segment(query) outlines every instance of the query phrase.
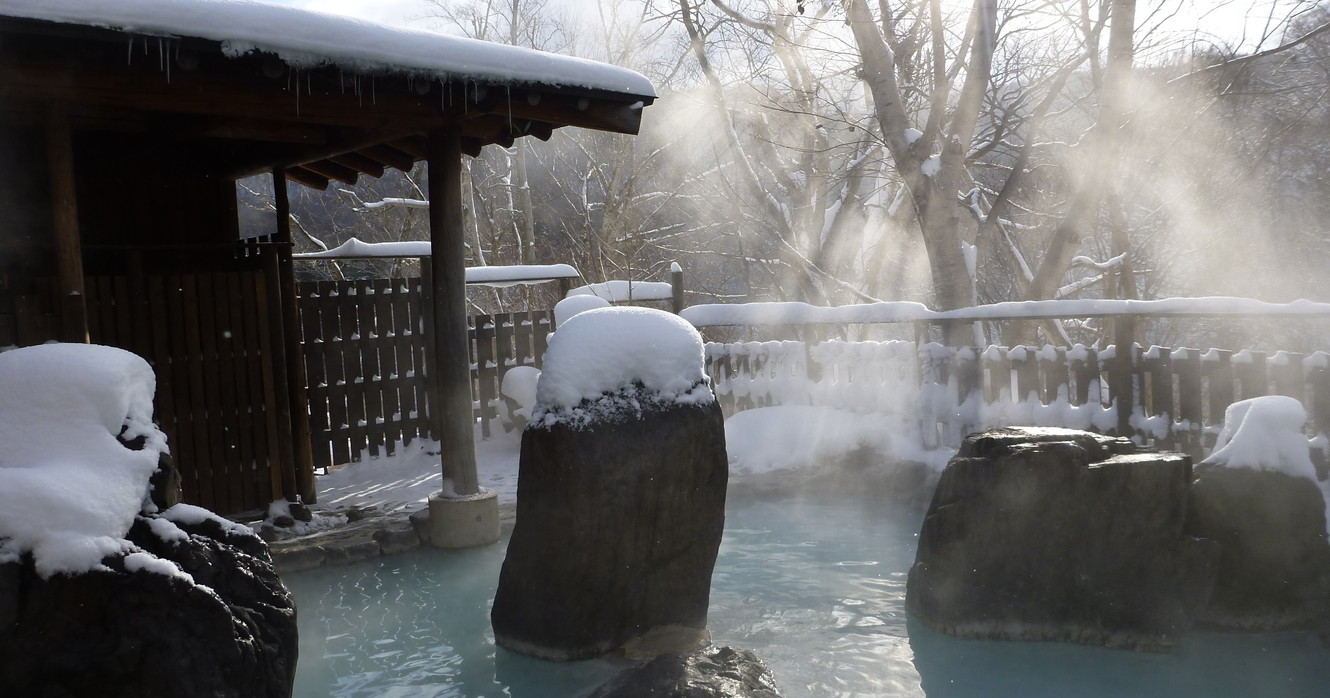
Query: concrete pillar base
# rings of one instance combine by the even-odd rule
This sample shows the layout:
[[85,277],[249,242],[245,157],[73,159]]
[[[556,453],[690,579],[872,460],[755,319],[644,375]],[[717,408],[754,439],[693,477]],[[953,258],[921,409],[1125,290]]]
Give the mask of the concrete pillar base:
[[431,495],[428,502],[429,516],[430,542],[435,548],[458,549],[476,547],[496,543],[501,539],[497,491],[483,491],[476,495],[459,498],[444,498],[439,491]]

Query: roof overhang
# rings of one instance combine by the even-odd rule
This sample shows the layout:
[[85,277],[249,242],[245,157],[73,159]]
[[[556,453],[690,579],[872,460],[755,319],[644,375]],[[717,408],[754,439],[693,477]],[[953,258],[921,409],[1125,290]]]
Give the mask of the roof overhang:
[[115,3],[88,3],[82,0],[0,0],[0,121],[40,123],[52,102],[67,105],[77,131],[115,131],[134,157],[150,158],[166,167],[205,164],[213,175],[236,178],[281,167],[293,181],[322,188],[332,181],[352,183],[361,175],[381,176],[386,167],[406,169],[424,156],[424,135],[435,128],[458,128],[465,152],[476,155],[485,144],[508,146],[524,135],[547,140],[557,127],[574,126],[627,134],[639,131],[642,109],[655,99],[650,83],[632,71],[578,59],[452,37],[374,26],[348,19],[259,3],[216,0],[119,0]]

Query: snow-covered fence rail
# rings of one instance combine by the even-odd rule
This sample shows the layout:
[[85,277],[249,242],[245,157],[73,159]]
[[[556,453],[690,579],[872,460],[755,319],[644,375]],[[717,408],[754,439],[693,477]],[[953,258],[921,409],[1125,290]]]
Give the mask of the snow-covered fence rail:
[[[1060,426],[1121,435],[1119,405],[1127,403],[1128,436],[1201,457],[1212,445],[1227,406],[1238,400],[1270,394],[1293,396],[1308,407],[1313,435],[1330,434],[1330,355],[1320,352],[1309,354],[1134,347],[1130,355],[1119,356],[1115,348],[998,346],[951,348],[932,343],[894,342],[849,342],[834,340],[811,345],[796,341],[707,344],[706,368],[726,413],[770,405],[817,404],[852,411],[914,416],[924,448],[955,447],[964,435],[978,429],[1011,425]],[[1124,394],[1116,386],[1130,386]]]
[[[307,370],[309,407],[315,468],[356,461],[366,452],[373,456],[392,451],[397,443],[430,435],[430,378],[425,368],[429,337],[427,299],[420,278],[301,282],[299,288],[302,339]],[[487,437],[498,414],[496,409],[502,377],[512,366],[540,365],[552,320],[551,310],[470,316],[469,327],[475,416]]]

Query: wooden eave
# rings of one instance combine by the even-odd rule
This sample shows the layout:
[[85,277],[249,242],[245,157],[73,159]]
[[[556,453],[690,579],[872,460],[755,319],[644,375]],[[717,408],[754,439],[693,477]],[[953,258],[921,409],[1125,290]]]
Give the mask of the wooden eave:
[[638,132],[642,109],[652,97],[535,84],[509,85],[396,73],[354,75],[333,66],[307,70],[293,70],[271,53],[226,58],[218,42],[200,39],[151,37],[101,28],[0,17],[0,122],[39,123],[51,103],[67,104],[74,129],[84,132],[117,132],[125,143],[126,157],[148,157],[170,166],[206,168],[210,175],[237,178],[281,167],[292,181],[318,187],[331,181],[354,182],[360,175],[381,176],[386,168],[407,169],[424,155],[424,134],[436,128],[459,127],[464,151],[475,156],[487,144],[509,145],[526,134],[547,140],[557,127],[574,126],[627,134]]

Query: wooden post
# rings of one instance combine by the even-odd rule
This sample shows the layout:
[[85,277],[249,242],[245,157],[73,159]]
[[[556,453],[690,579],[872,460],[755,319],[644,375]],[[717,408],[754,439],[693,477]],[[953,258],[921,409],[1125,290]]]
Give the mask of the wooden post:
[[87,312],[84,297],[84,277],[75,185],[72,134],[72,127],[67,105],[63,103],[54,103],[48,108],[47,123],[47,143],[57,275],[57,288],[60,318],[59,339],[65,342],[88,342]]
[[292,427],[292,417],[293,407],[289,390],[287,355],[289,350],[286,346],[283,312],[281,305],[281,287],[279,261],[275,250],[268,249],[263,252],[263,287],[265,292],[259,300],[266,311],[262,313],[268,325],[260,328],[260,332],[266,332],[269,337],[267,348],[270,353],[271,375],[271,387],[265,386],[265,392],[272,392],[268,405],[275,411],[276,431],[276,443],[269,443],[269,463],[275,458],[274,471],[280,473],[280,477],[274,474],[273,485],[280,484],[283,498],[293,502],[299,493],[294,465],[295,460]]
[[285,173],[282,168],[275,168],[272,172],[276,218],[276,234],[278,269],[280,277],[280,299],[283,324],[285,357],[290,408],[296,490],[305,504],[317,503],[317,490],[315,486],[307,389],[307,373],[301,341],[297,292],[294,271],[289,202]]
[[1135,359],[1135,318],[1131,316],[1117,316],[1114,321],[1115,339],[1115,352],[1114,367],[1110,369],[1111,382],[1110,389],[1114,399],[1117,412],[1116,436],[1129,438],[1133,436],[1131,418],[1137,403],[1134,387]]
[[672,294],[671,301],[672,312],[677,315],[683,310],[684,304],[683,271],[679,264],[676,262],[671,265],[670,281]]
[[435,402],[441,409],[443,476],[452,482],[454,493],[464,496],[476,494],[479,490],[474,444],[469,342],[465,298],[465,256],[463,215],[461,197],[461,136],[457,127],[431,130],[428,137],[427,151],[430,237],[435,341],[428,366],[434,377]]

